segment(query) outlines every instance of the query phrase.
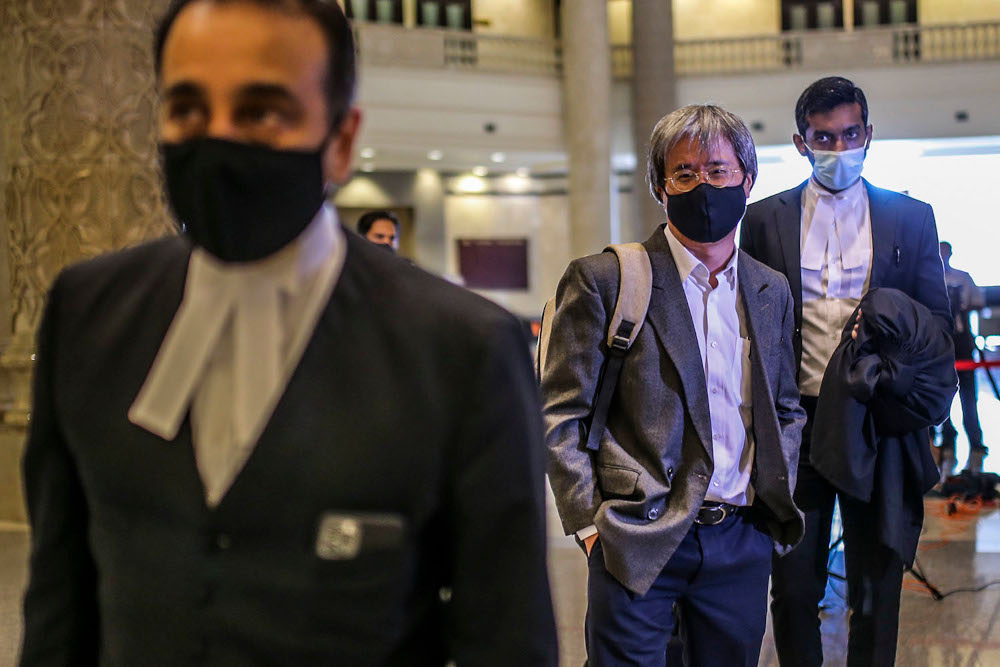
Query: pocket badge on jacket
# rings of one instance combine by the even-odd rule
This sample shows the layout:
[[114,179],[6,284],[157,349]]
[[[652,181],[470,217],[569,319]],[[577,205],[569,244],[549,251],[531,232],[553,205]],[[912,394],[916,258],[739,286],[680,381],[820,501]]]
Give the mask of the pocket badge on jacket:
[[329,561],[354,559],[362,552],[390,548],[397,548],[401,545],[404,531],[404,519],[401,515],[376,513],[348,513],[326,512],[320,518],[318,525],[315,546],[315,552],[318,558]]

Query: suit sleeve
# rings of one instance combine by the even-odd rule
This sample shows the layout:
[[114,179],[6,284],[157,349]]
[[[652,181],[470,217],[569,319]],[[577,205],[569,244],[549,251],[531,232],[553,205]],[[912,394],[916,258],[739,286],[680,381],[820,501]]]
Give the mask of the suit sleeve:
[[778,377],[778,385],[775,392],[775,407],[781,433],[782,448],[787,454],[790,487],[793,491],[796,484],[801,436],[806,420],[806,413],[800,404],[800,396],[796,376],[795,354],[793,346],[794,316],[792,295],[786,281],[783,280],[786,294],[783,318],[780,355],[781,361]]
[[56,314],[58,282],[51,292],[39,331],[30,426],[23,462],[24,483],[31,534],[30,572],[24,603],[24,635],[20,663],[23,667],[96,665],[98,661],[99,630],[96,570],[87,542],[88,520],[87,504],[72,455],[60,430],[54,403],[55,336],[58,329]]
[[546,565],[546,515],[544,481],[544,448],[537,391],[524,337],[515,319],[506,316],[494,330],[486,346],[477,346],[475,382],[465,399],[465,418],[455,451],[450,458],[449,494],[453,573],[449,626],[450,654],[458,665],[552,667],[558,663],[555,626]]
[[597,280],[584,262],[578,260],[570,264],[557,289],[555,314],[550,334],[546,365],[541,374],[541,387],[548,453],[548,471],[564,531],[568,536],[592,525],[601,500],[590,453],[585,448],[591,411],[601,370],[605,360],[605,340],[608,326],[608,312],[597,287]]
[[914,298],[928,308],[950,334],[953,330],[953,322],[950,303],[944,277],[943,264],[940,255],[939,242],[933,210],[930,206],[926,205],[924,217],[921,225],[916,272],[913,278],[914,284]]

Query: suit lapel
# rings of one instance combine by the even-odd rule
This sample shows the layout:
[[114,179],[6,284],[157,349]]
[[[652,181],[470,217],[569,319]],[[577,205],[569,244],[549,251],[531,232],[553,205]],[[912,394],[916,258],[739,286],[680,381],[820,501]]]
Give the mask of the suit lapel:
[[764,365],[764,359],[776,343],[773,339],[776,332],[781,331],[773,325],[780,318],[772,299],[772,292],[768,283],[762,283],[758,273],[743,256],[738,263],[739,291],[744,305],[744,318],[751,343],[750,361],[751,369],[751,396],[757,400],[753,400],[752,408],[755,424],[764,423],[762,413],[771,393],[767,380]]
[[[767,376],[765,360],[772,359],[771,350],[781,344],[780,337],[781,329],[774,324],[780,321],[781,314],[773,299],[775,290],[749,261],[744,261],[745,256],[740,258],[738,266],[739,288],[744,307],[744,318],[751,343],[750,361],[751,371],[751,406],[755,437],[755,472],[758,467],[768,471],[772,475],[787,473],[781,445],[780,433],[774,433],[770,425],[775,424],[774,395]],[[755,475],[754,486],[766,484],[765,480],[757,481]]]
[[712,453],[711,424],[704,368],[691,315],[675,264],[661,225],[644,244],[650,257],[653,276],[653,286],[647,318],[663,348],[677,369],[689,413],[696,431],[711,460]]
[[797,321],[801,320],[801,312],[802,292],[800,258],[802,202],[802,192],[807,182],[803,182],[799,187],[782,194],[779,198],[781,205],[775,212],[775,223],[777,227],[779,243],[785,266],[783,272],[787,278],[798,310]]
[[897,217],[894,207],[887,206],[880,190],[866,181],[864,182],[868,195],[871,224],[873,257],[870,284],[870,288],[877,287],[886,283],[885,277],[890,268],[890,262],[895,261]]

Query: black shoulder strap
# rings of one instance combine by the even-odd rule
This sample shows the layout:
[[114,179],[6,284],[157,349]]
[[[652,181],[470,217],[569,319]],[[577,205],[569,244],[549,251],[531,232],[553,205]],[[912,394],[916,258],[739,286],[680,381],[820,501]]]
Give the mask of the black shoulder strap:
[[625,356],[639,333],[647,313],[652,289],[652,269],[646,249],[639,243],[609,245],[606,251],[613,251],[618,258],[620,270],[618,298],[608,333],[608,358],[599,381],[586,444],[587,450],[598,451],[601,437],[605,429],[610,403],[615,391]]

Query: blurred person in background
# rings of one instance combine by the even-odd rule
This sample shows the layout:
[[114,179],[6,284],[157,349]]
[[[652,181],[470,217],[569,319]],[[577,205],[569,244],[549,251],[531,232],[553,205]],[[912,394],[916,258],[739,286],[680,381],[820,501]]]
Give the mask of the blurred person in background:
[[358,233],[373,243],[393,252],[397,252],[399,245],[400,225],[397,216],[390,211],[378,210],[365,213],[359,219],[357,225]]
[[[974,356],[978,351],[969,324],[970,311],[983,307],[985,303],[983,295],[969,273],[953,268],[950,264],[953,249],[949,242],[943,240],[939,245],[941,258],[944,264],[945,279],[949,293],[954,319],[953,341],[957,360],[975,360]],[[988,452],[983,443],[983,437],[978,412],[976,374],[974,370],[959,371],[959,394],[963,418],[963,425],[969,442],[970,452],[966,469],[972,472],[981,472],[984,459]],[[953,472],[956,461],[955,448],[957,433],[950,416],[941,426],[941,469],[943,475],[949,475]]]

